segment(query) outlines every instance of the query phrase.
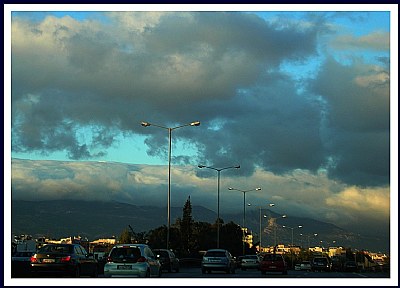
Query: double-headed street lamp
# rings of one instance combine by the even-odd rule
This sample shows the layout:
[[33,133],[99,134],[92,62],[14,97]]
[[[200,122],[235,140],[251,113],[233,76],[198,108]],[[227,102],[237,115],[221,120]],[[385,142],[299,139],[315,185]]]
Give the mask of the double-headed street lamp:
[[217,195],[217,248],[219,248],[220,223],[220,199],[220,172],[224,170],[231,169],[236,168],[234,169],[239,169],[240,167],[240,165],[235,166],[231,166],[222,168],[218,168],[202,165],[198,165],[198,168],[206,168],[211,169],[217,171],[218,178]]
[[293,248],[293,232],[295,228],[301,228],[304,226],[300,225],[296,226],[298,227],[290,227],[285,225],[281,226],[284,228],[288,228],[292,230],[291,233],[291,245]]
[[170,208],[171,180],[171,161],[172,139],[172,130],[176,130],[176,129],[188,126],[199,126],[200,122],[199,121],[195,121],[187,124],[174,127],[170,128],[171,127],[166,127],[159,125],[147,122],[141,122],[141,126],[146,127],[153,126],[168,130],[169,139],[169,143],[168,164],[168,194],[167,217],[168,221],[167,230],[167,239],[166,248],[169,249],[170,227],[170,214],[171,206]]
[[298,225],[298,226],[294,228],[295,227],[291,227],[283,225],[282,227],[284,228],[288,228],[292,230],[291,233],[292,238],[291,243],[291,263],[293,268],[293,244],[294,246],[293,241],[293,232],[295,228],[300,228],[304,227],[302,225]]
[[261,189],[260,187],[248,190],[242,190],[230,187],[229,190],[233,190],[238,191],[243,193],[243,255],[245,255],[245,228],[246,230],[245,222],[246,218],[245,213],[245,209],[246,205],[245,196],[247,192],[256,191],[260,191]]

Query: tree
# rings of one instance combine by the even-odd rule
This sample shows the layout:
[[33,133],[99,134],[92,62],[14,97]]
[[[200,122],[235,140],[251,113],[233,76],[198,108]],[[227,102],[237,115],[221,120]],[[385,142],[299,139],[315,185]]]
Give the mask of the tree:
[[183,215],[181,221],[179,221],[179,226],[181,237],[181,241],[182,251],[185,255],[185,253],[190,254],[190,251],[193,247],[192,239],[193,229],[193,224],[194,222],[192,216],[192,208],[190,200],[190,196],[189,196],[183,208]]
[[132,239],[131,241],[133,235],[132,234],[129,230],[128,228],[125,228],[119,237],[118,241],[119,243],[123,243],[127,244],[132,243]]

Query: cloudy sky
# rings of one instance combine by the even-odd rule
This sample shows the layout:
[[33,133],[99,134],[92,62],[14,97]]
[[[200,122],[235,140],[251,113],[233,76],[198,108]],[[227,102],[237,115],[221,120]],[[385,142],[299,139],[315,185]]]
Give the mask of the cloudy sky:
[[[135,13],[135,7],[113,7],[117,12],[86,11],[77,5],[58,12],[27,6],[11,9],[9,33],[12,44],[4,49],[10,54],[9,93],[5,95],[5,111],[9,117],[11,141],[5,152],[10,162],[12,199],[38,200],[49,199],[81,199],[116,200],[137,204],[167,206],[168,131],[157,126],[172,128],[199,120],[200,126],[186,126],[172,131],[172,206],[182,207],[189,194],[193,205],[201,205],[216,211],[217,172],[210,169],[198,169],[198,164],[219,168],[240,165],[240,169],[221,171],[221,213],[242,211],[243,194],[228,187],[246,190],[259,187],[263,190],[246,193],[246,201],[254,205],[264,205],[273,202],[277,212],[300,217],[309,217],[333,223],[352,231],[389,234],[390,207],[397,204],[397,180],[389,177],[397,163],[397,133],[397,86],[390,78],[397,69],[397,41],[397,21],[397,7],[354,6],[348,11],[341,9],[313,11],[304,5],[296,10],[286,7],[270,11],[269,6],[240,9],[224,8],[216,12],[193,10],[169,12],[164,8]],[[139,125],[143,120],[157,125],[145,127]]]

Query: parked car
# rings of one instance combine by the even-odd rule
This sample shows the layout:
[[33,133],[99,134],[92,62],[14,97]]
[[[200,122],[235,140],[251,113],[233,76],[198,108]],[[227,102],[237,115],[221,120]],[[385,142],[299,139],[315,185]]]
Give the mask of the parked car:
[[222,249],[210,249],[204,254],[201,265],[201,269],[203,274],[207,272],[211,273],[211,271],[224,271],[227,273],[235,273],[235,261],[231,254],[228,250]]
[[156,257],[156,256],[148,245],[144,244],[117,244],[111,249],[104,267],[104,277],[160,277],[162,272],[160,261]]
[[343,271],[344,270],[346,272],[357,272],[358,270],[357,263],[354,261],[348,261],[344,263]]
[[328,258],[326,257],[314,257],[311,263],[312,267],[312,271],[323,271],[330,272],[331,270],[331,264]]
[[283,274],[287,274],[287,264],[284,258],[281,254],[265,254],[262,259],[260,263],[260,270],[263,275],[264,275],[268,272],[279,272]]
[[33,275],[65,274],[74,277],[79,277],[83,275],[87,276],[98,277],[98,264],[92,253],[87,253],[84,247],[78,244],[47,244],[38,250],[30,259],[30,267]]
[[312,266],[310,261],[302,261],[300,264],[300,270],[306,271],[310,271],[312,270]]
[[260,262],[259,259],[260,258],[256,255],[246,255],[242,257],[240,266],[243,271],[244,271],[247,269],[259,269]]
[[295,270],[296,271],[300,271],[301,269],[301,265],[302,264],[299,263],[295,264],[295,268],[294,266]]
[[168,270],[168,272],[174,271],[179,273],[179,269],[180,265],[179,260],[172,251],[165,249],[153,249],[153,251],[156,255],[161,264],[161,268],[164,270]]
[[12,255],[11,264],[11,273],[12,277],[27,277],[31,276],[30,273],[30,260],[31,256],[35,254],[35,252],[31,252],[24,251],[20,252],[16,252]]

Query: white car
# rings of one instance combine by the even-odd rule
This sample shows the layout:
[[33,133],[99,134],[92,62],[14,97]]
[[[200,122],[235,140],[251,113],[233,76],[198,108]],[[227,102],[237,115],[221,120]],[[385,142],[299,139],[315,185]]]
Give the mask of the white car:
[[104,277],[161,277],[161,264],[149,246],[145,244],[118,244],[112,248],[107,258],[107,261],[104,267]]
[[259,262],[259,257],[256,255],[245,255],[241,260],[241,268],[244,272],[247,269],[259,269],[260,261]]
[[211,271],[224,271],[229,274],[230,273],[235,273],[236,266],[235,261],[230,252],[224,249],[208,249],[204,256],[202,260],[201,269],[203,274],[207,273],[211,273]]
[[300,265],[300,270],[311,271],[312,269],[311,262],[309,261],[302,261]]

